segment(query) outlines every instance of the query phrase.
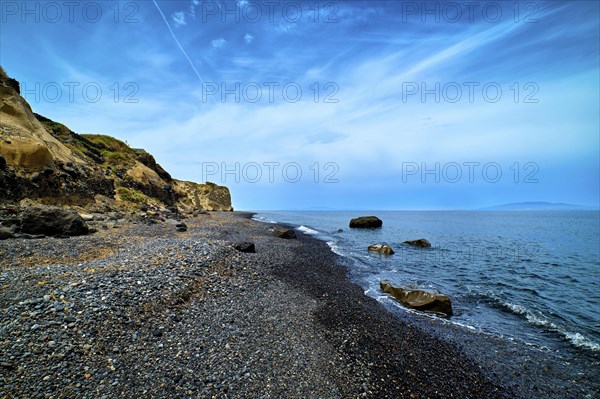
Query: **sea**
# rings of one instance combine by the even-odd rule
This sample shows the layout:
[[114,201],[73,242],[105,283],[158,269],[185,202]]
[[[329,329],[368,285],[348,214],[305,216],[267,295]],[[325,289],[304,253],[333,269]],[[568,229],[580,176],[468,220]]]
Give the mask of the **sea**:
[[[600,213],[595,211],[294,211],[259,212],[253,217],[258,221],[291,225],[299,231],[325,241],[341,258],[351,280],[362,287],[365,293],[402,313],[410,313],[412,317],[433,318],[479,334],[489,334],[547,351],[598,355],[600,351]],[[405,308],[379,289],[380,280],[388,280],[398,286],[437,291],[451,297],[454,316],[446,318]],[[383,227],[376,229],[349,229],[349,222],[354,216],[378,216],[383,222]],[[385,242],[394,249],[395,254],[387,256],[367,251],[368,245]],[[405,245],[403,241],[426,238],[433,247],[423,249]]]

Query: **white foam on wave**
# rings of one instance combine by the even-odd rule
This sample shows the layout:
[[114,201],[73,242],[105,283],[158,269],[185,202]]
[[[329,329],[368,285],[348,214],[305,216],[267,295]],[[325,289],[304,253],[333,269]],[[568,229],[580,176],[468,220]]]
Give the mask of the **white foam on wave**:
[[[591,350],[595,352],[600,351],[600,344],[590,339],[579,333],[573,333],[566,330],[544,318],[535,314],[523,306],[514,304],[507,302],[503,302],[503,305],[517,315],[523,315],[530,324],[536,325],[557,332],[567,339],[572,344],[577,347]],[[433,314],[404,307],[388,295],[381,295],[375,288],[371,288],[364,291],[365,295],[371,296],[379,302],[384,303],[390,303],[405,312],[418,315],[423,317],[434,318],[442,323],[456,325],[469,330],[481,333],[491,333],[477,327],[451,319],[441,318]],[[538,348],[539,344],[534,344],[523,341],[526,344]],[[516,339],[512,337],[507,337],[499,335],[513,341]],[[494,336],[498,333],[492,333]]]
[[336,243],[335,241],[326,241],[327,244],[334,253],[341,256],[345,256],[341,249]]
[[267,219],[261,216],[254,216],[253,215],[252,220],[265,223],[273,224],[277,224],[277,222],[269,219]]
[[530,324],[546,328],[546,329],[554,331],[560,334],[572,344],[577,347],[591,350],[595,352],[600,351],[600,343],[596,342],[580,333],[567,331],[566,329],[552,322],[544,317],[543,314],[537,314],[523,306],[514,304],[507,302],[502,302],[503,305],[517,315],[523,315]]
[[527,309],[524,307],[520,305],[517,305],[506,302],[507,303],[504,303],[506,307],[514,313],[520,315],[524,315],[527,313]]
[[302,225],[296,229],[306,234],[312,235],[316,235],[320,233],[317,231]]
[[579,333],[573,333],[565,332],[564,334],[569,341],[578,347],[589,349],[595,352],[600,351],[600,344],[589,339]]

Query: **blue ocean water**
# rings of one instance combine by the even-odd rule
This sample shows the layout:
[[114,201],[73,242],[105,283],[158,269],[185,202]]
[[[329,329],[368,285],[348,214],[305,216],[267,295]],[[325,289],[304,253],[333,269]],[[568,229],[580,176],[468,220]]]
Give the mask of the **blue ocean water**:
[[[363,287],[367,295],[422,317],[435,317],[404,309],[378,289],[380,280],[387,279],[399,285],[437,290],[451,298],[455,315],[447,321],[478,332],[502,336],[545,349],[556,350],[567,348],[585,352],[600,352],[600,213],[596,211],[518,211],[496,212],[474,211],[390,211],[360,212],[261,212],[254,216],[256,220],[286,223],[326,241],[335,252],[345,258],[351,280]],[[350,218],[375,214],[384,221],[381,229],[348,229]],[[367,245],[386,241],[397,252],[389,257],[367,252]],[[425,238],[431,242],[433,248],[419,249],[404,245],[402,241]]]

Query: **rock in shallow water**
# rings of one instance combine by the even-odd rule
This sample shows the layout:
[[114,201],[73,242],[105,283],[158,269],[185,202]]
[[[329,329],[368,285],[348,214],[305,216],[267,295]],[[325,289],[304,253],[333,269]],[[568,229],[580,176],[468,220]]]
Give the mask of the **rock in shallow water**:
[[429,241],[425,239],[421,238],[422,239],[404,241],[403,244],[406,244],[423,248],[427,248],[431,247],[431,245]]
[[406,307],[423,311],[430,311],[444,314],[447,316],[452,316],[453,314],[451,302],[447,296],[437,293],[421,290],[405,289],[393,286],[389,281],[384,280],[380,282],[381,290],[391,295]]
[[384,243],[379,243],[377,244],[369,245],[368,250],[372,252],[377,252],[386,255],[390,255],[394,254],[394,252],[392,248],[388,245]]
[[365,216],[356,218],[350,220],[349,227],[352,228],[377,228],[382,227],[382,220],[375,216]]

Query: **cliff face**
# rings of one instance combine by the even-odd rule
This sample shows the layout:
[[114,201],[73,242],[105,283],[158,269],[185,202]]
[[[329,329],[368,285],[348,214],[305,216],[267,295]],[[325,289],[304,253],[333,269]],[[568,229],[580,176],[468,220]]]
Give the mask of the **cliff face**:
[[127,144],[110,136],[98,135],[81,135],[73,132],[66,126],[34,113],[28,103],[21,97],[18,82],[8,77],[0,67],[0,203],[17,203],[25,201],[47,204],[76,205],[81,207],[140,208],[152,206],[175,208],[181,213],[191,213],[205,211],[232,211],[229,189],[211,183],[199,184],[175,180],[158,164],[152,155],[143,150],[130,148]]
[[45,129],[35,116],[29,104],[21,97],[18,82],[0,77],[1,81],[0,92],[0,146],[0,155],[10,164],[18,168],[30,171],[39,171],[47,167],[53,167],[53,160],[64,162],[81,163],[66,147],[50,134]]
[[209,211],[232,211],[230,193],[227,187],[221,186],[208,182],[205,184],[200,184],[184,181],[175,181],[173,186],[175,191],[180,196],[179,205],[180,209],[184,212],[192,212],[197,209],[203,209]]

